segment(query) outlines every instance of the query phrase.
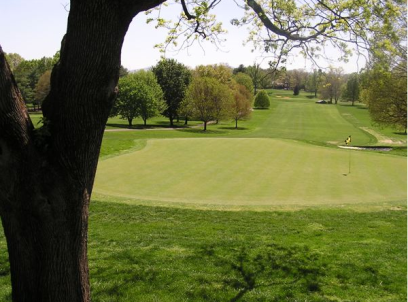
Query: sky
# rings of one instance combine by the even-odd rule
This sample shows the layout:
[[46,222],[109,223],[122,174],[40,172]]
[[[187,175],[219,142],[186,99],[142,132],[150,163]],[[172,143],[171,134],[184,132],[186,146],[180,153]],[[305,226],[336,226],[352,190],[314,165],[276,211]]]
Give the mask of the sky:
[[[68,4],[69,0],[0,0],[0,44],[6,53],[17,53],[27,60],[53,56],[59,50],[61,41],[66,29],[69,8]],[[230,20],[242,15],[242,10],[231,0],[223,0],[214,12],[219,20],[223,22],[224,28],[229,32],[222,37],[226,40],[219,48],[208,42],[204,43],[202,47],[195,45],[185,50],[177,52],[166,51],[166,56],[193,68],[198,65],[217,64],[227,64],[232,67],[237,67],[241,64],[248,66],[257,63],[266,69],[268,58],[264,58],[261,53],[252,52],[252,45],[243,45],[248,31],[244,28],[238,28],[230,24]],[[140,13],[133,20],[126,35],[122,51],[122,65],[130,70],[144,69],[153,66],[160,60],[161,54],[159,50],[154,48],[156,44],[164,42],[166,35],[166,29],[155,29],[154,23],[146,24],[147,15]],[[330,65],[343,68],[346,73],[354,72],[364,67],[364,61],[352,58],[349,63],[337,62],[338,54],[330,50],[328,54],[333,60],[329,63],[322,61],[318,62],[321,68]],[[294,54],[285,66],[288,69],[302,68],[309,71],[316,67],[299,55]],[[167,18],[175,17],[181,9],[179,5],[172,5],[162,10]]]

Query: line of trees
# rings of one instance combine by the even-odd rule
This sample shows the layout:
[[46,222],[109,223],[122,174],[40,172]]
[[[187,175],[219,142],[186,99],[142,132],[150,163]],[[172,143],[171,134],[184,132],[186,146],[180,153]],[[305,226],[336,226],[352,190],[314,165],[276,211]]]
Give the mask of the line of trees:
[[163,59],[149,71],[140,71],[126,75],[119,80],[117,99],[111,112],[111,116],[118,116],[127,120],[130,128],[134,118],[141,117],[146,127],[147,119],[161,114],[169,118],[170,126],[174,126],[174,120],[183,117],[186,125],[189,119],[199,120],[203,122],[205,132],[209,122],[231,119],[235,120],[235,128],[238,128],[238,121],[247,119],[251,116],[253,93],[254,89],[251,78],[242,72],[234,76],[231,68],[225,65],[202,65],[191,71],[185,66],[172,59]]
[[[406,131],[406,69],[406,57],[400,47],[400,53],[393,56],[389,55],[371,61],[376,63],[369,66],[360,74],[344,74],[343,69],[330,67],[326,72],[320,69],[309,72],[300,69],[296,70],[274,70],[261,68],[259,64],[248,66],[241,65],[234,69],[225,65],[199,66],[193,72],[186,66],[172,59],[164,59],[151,69],[151,74],[144,72],[138,72],[136,76],[121,65],[119,87],[123,86],[114,107],[111,112],[111,116],[118,115],[127,120],[130,127],[134,118],[141,117],[146,125],[148,119],[161,114],[169,119],[170,125],[174,127],[174,120],[178,121],[180,117],[184,117],[186,125],[189,118],[202,120],[197,112],[186,106],[186,102],[181,106],[187,95],[187,90],[193,79],[193,73],[196,76],[214,78],[224,85],[233,81],[228,87],[233,91],[234,96],[235,108],[227,110],[218,108],[215,120],[233,118],[237,125],[239,120],[247,119],[250,115],[246,107],[251,108],[244,100],[249,98],[240,86],[244,86],[251,95],[256,95],[260,89],[270,88],[291,89],[296,96],[302,89],[332,104],[337,104],[340,100],[349,102],[353,105],[357,102],[364,102],[368,107],[373,121],[379,125],[390,126]],[[45,57],[35,60],[26,60],[18,54],[14,53],[5,54],[6,58],[9,63],[26,104],[32,104],[35,110],[40,109],[43,101],[49,93],[52,66],[59,60],[59,51],[52,57]],[[146,89],[146,80],[135,83],[142,78],[149,78],[154,87],[159,87],[161,92],[157,92],[155,97],[149,97],[131,104],[132,98],[135,102],[135,94],[125,96],[125,91],[129,91],[129,87],[133,81],[133,89]],[[399,63],[393,64],[396,59]]]
[[17,53],[10,53],[5,55],[10,67],[14,74],[17,83],[19,87],[23,98],[26,104],[32,104],[35,108],[39,109],[44,99],[48,94],[50,90],[50,77],[52,68],[59,59],[59,51],[52,58],[48,57],[44,57],[40,59],[26,60]]

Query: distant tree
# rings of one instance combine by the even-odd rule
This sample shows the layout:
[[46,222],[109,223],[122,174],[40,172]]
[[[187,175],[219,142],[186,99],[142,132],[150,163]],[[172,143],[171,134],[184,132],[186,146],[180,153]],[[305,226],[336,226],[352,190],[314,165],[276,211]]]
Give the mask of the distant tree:
[[313,73],[308,75],[305,86],[306,90],[310,92],[313,92],[315,97],[317,97],[317,93],[321,82],[322,80],[322,73],[321,69],[317,70],[314,70]]
[[298,94],[299,96],[300,90],[300,86],[297,84],[296,84],[293,89],[293,95],[297,96]]
[[251,78],[248,74],[241,72],[237,72],[239,73],[234,74],[233,79],[239,84],[245,86],[248,91],[253,95],[254,93],[254,87],[253,82]]
[[232,101],[232,93],[230,88],[226,85],[221,83],[214,78],[206,77],[194,77],[192,82],[188,89],[185,103],[191,108],[193,117],[203,122],[204,126],[203,130],[206,131],[208,122],[221,119],[227,117],[229,108]]
[[343,93],[343,98],[348,101],[352,101],[352,106],[354,106],[354,103],[359,100],[360,90],[360,88],[359,77],[357,73],[354,73],[349,76],[345,89]]
[[14,71],[15,79],[21,91],[23,97],[26,103],[32,103],[36,101],[35,96],[35,89],[41,75],[43,75],[47,70],[51,70],[54,65],[59,58],[59,52],[52,58],[48,57],[44,57],[40,59],[36,60],[24,60],[19,63]]
[[195,71],[194,71],[197,76],[202,77],[208,77],[213,78],[217,80],[222,84],[228,84],[231,79],[233,74],[232,71],[231,67],[228,66],[223,64],[216,64],[212,65],[201,65],[196,67]]
[[252,109],[252,103],[253,93],[248,90],[244,85],[237,83],[239,82],[235,82],[230,85],[233,92],[233,100],[231,103],[230,111],[230,115],[235,121],[235,128],[238,129],[238,120],[244,120],[248,119],[251,115]]
[[35,107],[36,105],[40,107],[43,101],[50,91],[50,86],[51,70],[48,70],[42,74],[39,79],[35,88],[35,100],[33,103]]
[[134,119],[139,116],[143,119],[145,127],[147,124],[147,119],[159,115],[165,107],[165,104],[163,100],[163,93],[152,72],[142,70],[136,73],[133,73],[119,79],[119,90],[116,102],[110,116],[119,114],[121,118],[127,120],[130,128]]
[[233,74],[235,75],[239,73],[245,73],[246,71],[246,67],[242,64],[241,63],[238,67],[233,69]]
[[[209,77],[217,80],[218,83],[222,85],[230,85],[233,75],[231,67],[224,64],[216,64],[212,65],[201,65],[196,68],[194,72],[196,76],[201,77]],[[227,109],[226,111],[227,106],[226,104],[231,99],[214,99],[214,108],[216,112],[215,121],[218,125],[219,120],[226,119]]]
[[260,66],[260,64],[254,63],[252,66],[248,66],[245,73],[249,75],[251,78],[253,82],[254,89],[254,93],[255,95],[260,87],[262,87],[261,88],[265,86],[265,80],[268,76],[268,72],[267,74]]
[[300,91],[300,90],[305,88],[306,78],[307,78],[307,74],[304,70],[300,69],[297,69],[293,70],[289,70],[286,72],[288,79],[290,87],[293,91],[295,95],[299,95]]
[[266,91],[262,90],[258,92],[255,98],[254,105],[255,108],[264,109],[268,109],[270,106],[270,100],[268,95]]
[[156,77],[157,81],[161,87],[164,94],[164,99],[168,107],[164,110],[163,115],[169,118],[171,127],[174,125],[173,120],[178,117],[180,105],[185,96],[186,91],[191,81],[191,73],[189,69],[184,65],[178,62],[173,59],[163,59],[154,66],[152,70]]
[[193,116],[194,110],[193,106],[192,101],[188,96],[187,93],[185,97],[180,104],[178,111],[178,115],[184,117],[184,125],[187,125],[190,118]]
[[14,72],[20,63],[24,61],[24,58],[19,55],[20,54],[14,53],[6,53],[5,55],[6,59],[8,62],[10,66],[11,71]]
[[128,75],[129,74],[129,70],[123,66],[121,64],[119,72],[119,77],[123,77]]
[[340,66],[340,68],[336,68],[330,67],[330,69],[328,73],[323,76],[322,84],[320,90],[321,97],[324,99],[328,99],[329,103],[333,103],[337,104],[340,98],[342,92],[341,90],[343,83],[343,70]]

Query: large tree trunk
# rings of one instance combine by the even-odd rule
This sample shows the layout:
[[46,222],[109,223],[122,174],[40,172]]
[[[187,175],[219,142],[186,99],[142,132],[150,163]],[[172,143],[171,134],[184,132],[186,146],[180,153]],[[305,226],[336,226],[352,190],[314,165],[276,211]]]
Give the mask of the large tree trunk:
[[88,208],[105,124],[115,97],[117,80],[119,75],[121,48],[126,31],[133,17],[139,12],[158,5],[163,0],[151,0],[141,1],[71,0],[67,31],[62,43],[60,61],[54,68],[51,79],[51,91],[43,104],[44,126],[39,130],[34,130],[22,98],[0,46],[0,214],[8,246],[11,275],[13,301],[90,301],[90,296],[87,257]]

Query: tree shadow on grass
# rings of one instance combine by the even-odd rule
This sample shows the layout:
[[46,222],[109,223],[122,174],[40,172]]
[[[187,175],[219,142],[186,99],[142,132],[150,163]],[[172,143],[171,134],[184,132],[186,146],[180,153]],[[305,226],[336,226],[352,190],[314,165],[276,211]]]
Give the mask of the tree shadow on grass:
[[[127,297],[135,293],[142,295],[148,294],[153,287],[164,296],[171,296],[176,288],[191,301],[243,301],[245,296],[255,291],[267,296],[269,301],[286,301],[295,285],[302,293],[315,293],[320,291],[320,279],[323,267],[316,254],[312,253],[307,247],[284,247],[273,243],[254,248],[245,246],[238,246],[234,248],[219,248],[218,244],[207,244],[196,248],[192,254],[177,264],[173,261],[180,256],[165,253],[160,249],[147,250],[135,249],[127,249],[98,258],[96,267],[91,267],[91,283],[94,301],[104,301],[107,297],[111,301],[125,301]],[[179,288],[180,284],[186,288]]]
[[284,247],[273,243],[267,245],[255,248],[239,247],[231,251],[231,253],[226,255],[222,255],[216,251],[215,245],[203,247],[199,253],[206,261],[207,265],[213,265],[222,269],[225,277],[222,281],[224,286],[224,291],[235,293],[227,300],[231,302],[241,301],[245,295],[255,290],[258,292],[266,289],[273,293],[275,297],[268,297],[268,301],[281,301],[289,299],[292,286],[302,287],[302,292],[320,292],[320,278],[323,274],[324,265],[319,263],[317,254],[311,252],[309,248],[297,246],[291,247]]
[[157,122],[154,124],[147,124],[146,126],[142,124],[138,124],[130,126],[125,124],[111,123],[107,123],[106,126],[117,128],[126,129],[140,130],[153,129],[167,129],[172,128],[179,129],[183,129],[187,128],[187,127],[183,125],[179,125],[169,126],[171,125],[165,122]]
[[[184,128],[176,129],[176,131],[191,133],[197,134],[205,136],[206,135],[211,136],[215,136],[224,135],[228,133],[228,131],[226,131],[215,129],[217,130],[211,129],[207,129],[205,132],[201,127],[199,128]],[[218,128],[221,129],[223,128]]]
[[[149,263],[146,263],[145,257],[137,254],[130,250],[124,250],[117,253],[113,253],[103,259],[99,258],[98,261],[99,266],[91,269],[91,283],[94,301],[105,301],[105,297],[109,297],[109,301],[121,301],[124,297],[128,296],[131,290],[138,286],[156,284],[157,272],[154,266]],[[94,283],[98,285],[93,285]]]
[[245,127],[237,127],[239,128],[231,127],[221,127],[218,129],[233,130],[238,130],[236,131],[245,130],[249,130],[249,128]]

